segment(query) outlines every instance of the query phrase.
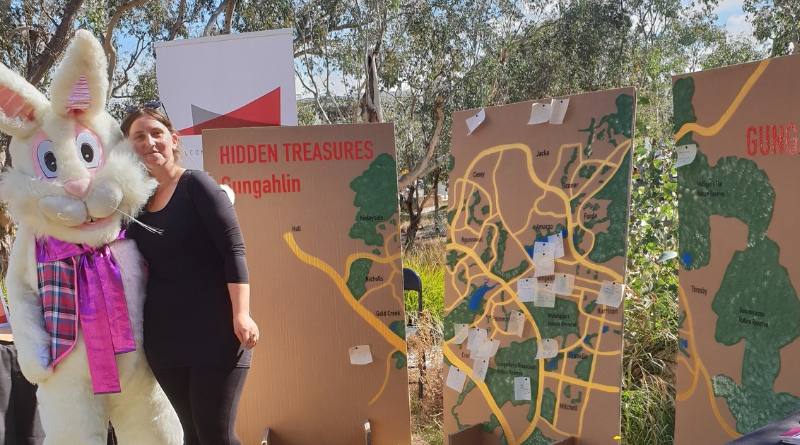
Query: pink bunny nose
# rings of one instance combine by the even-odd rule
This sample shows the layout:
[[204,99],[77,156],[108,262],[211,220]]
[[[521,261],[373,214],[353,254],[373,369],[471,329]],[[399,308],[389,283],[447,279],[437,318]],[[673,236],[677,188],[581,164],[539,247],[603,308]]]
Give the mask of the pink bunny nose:
[[76,178],[66,181],[63,187],[66,192],[71,195],[78,198],[85,198],[88,194],[89,189],[91,185],[91,178],[87,177],[81,178]]

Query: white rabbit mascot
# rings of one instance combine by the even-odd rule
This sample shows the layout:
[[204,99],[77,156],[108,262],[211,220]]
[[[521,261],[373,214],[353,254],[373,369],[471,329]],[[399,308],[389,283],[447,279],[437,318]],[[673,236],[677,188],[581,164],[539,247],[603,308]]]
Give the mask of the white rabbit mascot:
[[46,445],[106,445],[110,420],[120,443],[128,445],[182,444],[182,431],[178,418],[152,374],[142,349],[142,317],[145,294],[145,274],[143,261],[133,241],[124,239],[121,228],[145,203],[157,184],[150,179],[111,115],[105,110],[108,87],[106,58],[102,47],[89,31],[78,30],[53,76],[49,99],[15,73],[0,64],[0,129],[13,137],[9,146],[13,167],[0,174],[0,195],[18,226],[6,280],[13,333],[22,372],[30,382],[38,384],[37,396]]

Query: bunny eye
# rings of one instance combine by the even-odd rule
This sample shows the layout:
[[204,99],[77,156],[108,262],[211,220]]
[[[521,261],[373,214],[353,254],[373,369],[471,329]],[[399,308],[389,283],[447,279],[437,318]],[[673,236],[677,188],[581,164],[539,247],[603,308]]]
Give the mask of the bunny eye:
[[40,142],[37,148],[37,155],[40,167],[45,177],[51,179],[57,177],[58,163],[54,151],[53,143],[49,140],[45,140]]
[[76,140],[76,145],[79,156],[82,161],[87,168],[95,168],[99,166],[101,155],[102,157],[102,149],[100,144],[96,137],[90,131],[84,131],[79,133]]

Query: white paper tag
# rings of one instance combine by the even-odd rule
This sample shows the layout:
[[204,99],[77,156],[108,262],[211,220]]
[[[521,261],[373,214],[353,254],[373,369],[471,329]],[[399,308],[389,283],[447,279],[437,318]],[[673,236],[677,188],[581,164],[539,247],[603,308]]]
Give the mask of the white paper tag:
[[475,359],[472,370],[471,378],[475,381],[484,381],[488,370],[489,359],[484,358],[480,359]]
[[478,328],[471,328],[468,332],[468,338],[467,345],[466,349],[470,351],[475,351],[480,344],[481,341],[487,339],[487,330]]
[[454,332],[455,334],[452,340],[452,344],[462,344],[465,339],[467,339],[469,332],[468,324],[454,324]]
[[569,98],[562,99],[552,99],[551,103],[552,107],[552,110],[549,122],[551,124],[562,124],[569,104]]
[[554,255],[552,251],[543,251],[545,252],[535,253],[533,257],[534,267],[534,277],[549,276],[554,274]]
[[538,283],[538,280],[531,278],[524,278],[517,281],[517,295],[520,302],[534,302],[536,297],[536,287]]
[[555,245],[549,242],[549,239],[547,242],[543,241],[536,241],[534,244],[534,248],[533,253],[534,255],[538,253],[547,252],[555,252]]
[[597,304],[614,307],[619,307],[624,293],[625,284],[604,280],[599,292],[597,299]]
[[554,258],[562,258],[565,254],[564,250],[563,239],[561,233],[556,233],[558,234],[548,236],[548,244],[554,245]]
[[554,282],[554,293],[560,295],[571,295],[573,291],[574,287],[575,276],[570,274],[556,274]]
[[536,103],[532,105],[531,115],[527,125],[541,124],[540,123],[550,122],[549,121],[551,117],[552,105],[548,103]]
[[349,349],[350,360],[351,364],[356,365],[365,365],[370,363],[373,361],[369,345],[359,345]]
[[536,359],[548,359],[556,357],[558,353],[558,342],[554,339],[537,339],[537,348]]
[[474,115],[466,119],[466,123],[469,130],[468,135],[471,135],[475,130],[480,125],[484,122],[486,115],[483,108]]
[[472,352],[471,357],[475,359],[480,358],[485,358],[487,359],[493,357],[497,352],[501,343],[497,340],[485,339],[479,343],[477,350]]
[[509,316],[509,321],[507,331],[509,333],[517,336],[521,338],[523,333],[525,322],[525,316],[523,312],[517,311],[512,311]]
[[447,377],[446,382],[446,386],[460,393],[463,389],[467,376],[465,372],[456,367],[451,365]]
[[514,384],[515,400],[531,400],[531,386],[529,377],[514,377]]
[[676,146],[677,158],[675,168],[690,164],[694,161],[697,152],[697,148],[696,144],[689,144],[687,145]]
[[534,306],[538,307],[542,307],[553,308],[555,304],[555,294],[553,291],[553,283],[539,283],[537,287],[536,298],[534,302]]

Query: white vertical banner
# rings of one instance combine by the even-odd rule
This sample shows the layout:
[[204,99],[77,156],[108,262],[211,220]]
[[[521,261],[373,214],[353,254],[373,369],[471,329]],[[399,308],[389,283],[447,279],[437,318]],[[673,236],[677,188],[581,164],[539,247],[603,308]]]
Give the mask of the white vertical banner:
[[[201,136],[203,129],[248,127],[272,125],[297,125],[297,115],[292,37],[292,29],[274,30],[155,43],[157,79],[160,99],[163,103],[171,121],[180,134],[186,149],[186,157],[181,163],[188,168],[203,169],[202,141]],[[241,150],[243,159],[231,161],[247,163],[247,150]]]

